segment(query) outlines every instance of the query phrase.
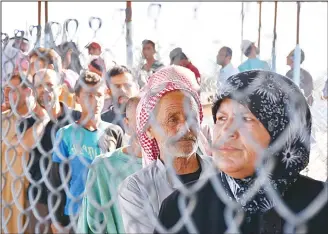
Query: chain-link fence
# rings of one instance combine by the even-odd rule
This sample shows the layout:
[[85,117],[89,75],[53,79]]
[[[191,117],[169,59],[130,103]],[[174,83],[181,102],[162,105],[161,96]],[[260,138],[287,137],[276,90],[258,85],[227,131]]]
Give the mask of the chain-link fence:
[[[217,89],[216,48],[225,45],[216,37],[196,39],[183,48],[183,42],[188,36],[162,41],[161,36],[171,30],[160,30],[164,27],[162,16],[171,12],[164,4],[148,4],[146,15],[150,26],[147,35],[154,35],[159,69],[155,71],[144,69],[145,44],[127,38],[133,27],[124,21],[126,10],[122,8],[114,10],[112,21],[117,31],[107,49],[99,39],[106,23],[104,18],[92,17],[83,25],[76,19],[68,19],[62,23],[52,21],[44,27],[32,26],[27,30],[16,30],[12,39],[2,32],[2,190],[2,233],[164,233],[168,232],[193,233],[275,233],[312,232],[324,230],[327,207],[327,185],[300,177],[299,173],[321,181],[327,181],[327,101],[320,98],[327,75],[314,79],[314,104],[309,108],[301,91],[289,80],[275,73],[254,71],[237,74]],[[196,81],[194,73],[178,67],[163,67],[170,63],[170,51],[180,45],[196,66],[200,59],[195,44],[206,43],[213,38],[214,51],[201,72],[201,84]],[[179,3],[188,13],[183,16],[194,23],[171,32],[172,36],[184,34],[192,36],[204,27],[198,21],[201,14],[206,14],[206,4],[195,3],[191,6]],[[92,35],[87,46],[89,57],[84,53],[78,39],[84,27],[89,28]],[[245,25],[252,24],[247,11],[257,5],[236,5],[232,12],[241,13]],[[142,76],[147,78],[144,88],[138,85]],[[312,117],[312,132],[310,137],[311,120],[308,114],[308,107]],[[261,49],[268,52],[264,39]],[[241,40],[234,38],[231,43],[240,44]],[[125,53],[129,59],[122,59],[121,53]],[[207,34],[215,35],[212,27]],[[271,64],[268,54],[264,59]],[[127,67],[117,66],[126,63]]]

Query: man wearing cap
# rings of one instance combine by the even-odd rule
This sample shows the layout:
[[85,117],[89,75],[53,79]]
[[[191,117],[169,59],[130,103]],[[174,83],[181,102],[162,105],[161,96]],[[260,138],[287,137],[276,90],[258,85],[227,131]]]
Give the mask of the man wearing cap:
[[[300,68],[300,83],[299,87],[303,90],[305,98],[306,98],[309,105],[312,106],[313,102],[313,98],[312,93],[314,88],[313,85],[313,79],[309,72],[302,68]],[[287,77],[293,80],[294,70],[294,50],[292,50],[287,57],[287,65],[291,68],[286,74]],[[301,50],[301,55],[300,64],[302,64],[305,58],[305,55],[303,50]]]
[[139,82],[139,86],[142,87],[147,83],[148,77],[158,70],[164,66],[160,61],[156,60],[155,60],[154,56],[156,52],[155,48],[155,44],[153,41],[145,39],[142,43],[142,55],[145,60],[146,60],[146,63],[142,65],[141,70],[142,71],[140,75]]
[[270,68],[267,62],[262,60],[261,60],[257,57],[259,53],[259,49],[255,46],[255,43],[248,40],[243,40],[242,42],[241,49],[243,53],[248,59],[238,67],[239,71],[241,72],[249,70],[259,69],[264,70],[270,70]]
[[187,68],[193,72],[196,78],[198,84],[199,86],[201,82],[201,78],[199,70],[194,66],[186,55],[182,50],[181,48],[177,47],[171,51],[169,55],[170,59],[170,64],[179,65]]
[[98,42],[94,41],[93,41],[89,43],[88,43],[85,48],[89,49],[88,50],[89,55],[94,56],[100,56],[102,52],[101,46]]
[[217,81],[217,85],[219,85],[221,83],[226,81],[229,77],[238,73],[239,73],[239,70],[233,66],[231,62],[232,56],[232,49],[228,47],[224,46],[219,51],[217,55],[217,64],[221,66]]
[[125,179],[120,186],[119,191],[119,198],[125,231],[127,233],[153,233],[156,223],[157,218],[162,201],[176,189],[189,182],[203,179],[215,173],[212,167],[212,162],[210,157],[198,154],[198,146],[200,127],[203,117],[202,106],[195,90],[195,81],[193,73],[187,69],[179,66],[170,66],[160,70],[151,76],[137,108],[137,136],[142,148],[144,163],[146,167]]

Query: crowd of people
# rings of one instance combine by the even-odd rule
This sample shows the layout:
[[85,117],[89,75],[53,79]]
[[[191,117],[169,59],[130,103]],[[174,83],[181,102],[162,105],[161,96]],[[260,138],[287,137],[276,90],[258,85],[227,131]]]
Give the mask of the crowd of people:
[[[284,76],[271,71],[268,63],[258,58],[259,51],[254,42],[243,40],[241,50],[248,59],[236,68],[231,63],[233,52],[227,45],[218,50],[217,63],[221,68],[217,76],[217,97],[212,104],[213,127],[203,122],[204,114],[200,97],[201,73],[181,48],[176,48],[169,53],[171,64],[167,66],[155,59],[156,45],[151,39],[142,41],[142,53],[145,62],[135,72],[123,65],[109,64],[102,58],[102,45],[94,40],[86,46],[91,59],[84,69],[79,59],[79,50],[74,42],[65,42],[54,48],[33,48],[30,52],[27,39],[14,38],[3,47],[2,79],[3,83],[2,124],[2,233],[166,233],[168,228],[174,233],[223,233],[227,230],[236,231],[227,220],[233,220],[243,214],[243,219],[235,220],[243,233],[281,233],[288,219],[276,199],[268,194],[273,192],[295,213],[299,213],[309,205],[319,193],[325,189],[324,184],[299,174],[309,164],[311,125],[310,107],[313,103],[313,80],[309,72],[301,68],[299,88],[293,81],[294,61],[294,50],[287,57],[287,64],[292,69]],[[303,217],[296,226],[306,222],[308,233],[316,233],[327,227],[326,218],[328,207],[326,203],[310,217]],[[251,197],[247,192],[257,183],[261,183]],[[233,213],[226,212],[228,206],[237,208]],[[323,98],[328,99],[326,82]],[[301,64],[306,57],[301,50]],[[180,221],[180,228],[173,228]]]

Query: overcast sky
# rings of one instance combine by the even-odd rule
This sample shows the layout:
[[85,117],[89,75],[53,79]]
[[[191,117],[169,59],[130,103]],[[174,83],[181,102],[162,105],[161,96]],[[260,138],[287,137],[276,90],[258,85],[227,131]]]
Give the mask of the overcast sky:
[[[199,67],[202,74],[213,74],[215,69],[215,57],[219,48],[223,46],[230,46],[233,50],[233,65],[238,66],[241,61],[240,45],[241,41],[241,3],[226,3],[222,2],[210,3],[182,3],[168,2],[162,3],[160,14],[157,21],[157,31],[154,27],[153,18],[156,18],[156,7],[152,8],[150,16],[148,12],[149,2],[132,3],[133,9],[133,40],[135,48],[134,56],[138,58],[141,40],[148,38],[160,43],[161,59],[168,64],[168,52],[175,46],[182,47],[195,65]],[[49,2],[49,21],[56,21],[62,23],[69,18],[76,18],[80,24],[77,40],[81,50],[93,37],[93,33],[88,24],[89,17],[96,16],[103,19],[102,27],[97,35],[97,39],[101,41],[106,48],[110,48],[119,63],[126,63],[125,37],[122,33],[122,25],[126,13],[118,9],[125,9],[125,2],[106,3],[102,2],[81,2],[77,3],[59,2]],[[327,72],[327,3],[302,3],[301,18],[300,44],[306,55],[304,66],[316,78]],[[278,2],[277,38],[276,48],[277,58],[277,72],[285,74],[288,69],[286,65],[286,56],[295,47],[296,39],[296,16],[297,8],[295,2],[285,3]],[[2,2],[2,31],[12,36],[15,29],[26,29],[26,25],[37,25],[37,2],[22,3],[14,2]],[[269,61],[271,57],[274,13],[274,3],[262,3],[261,59]],[[244,38],[257,41],[258,37],[258,3],[246,3],[245,9]],[[195,19],[194,9],[198,4],[197,18]]]

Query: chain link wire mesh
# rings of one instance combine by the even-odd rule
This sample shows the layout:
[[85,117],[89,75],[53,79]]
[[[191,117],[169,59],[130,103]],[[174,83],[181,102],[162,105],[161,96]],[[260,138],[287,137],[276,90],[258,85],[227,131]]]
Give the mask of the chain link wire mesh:
[[[115,167],[115,163],[107,159],[114,149],[109,149],[105,142],[105,150],[110,153],[98,155],[93,163],[80,157],[81,166],[88,168],[89,174],[80,175],[87,179],[83,193],[76,196],[70,191],[72,172],[72,167],[68,165],[75,159],[62,157],[62,162],[58,168],[61,184],[53,186],[51,170],[53,165],[52,154],[59,151],[59,143],[56,137],[58,129],[73,123],[77,120],[76,111],[70,110],[65,118],[57,119],[52,111],[55,102],[63,101],[73,109],[81,110],[73,91],[78,76],[83,69],[90,69],[89,64],[93,58],[88,58],[82,51],[82,46],[77,43],[81,25],[77,19],[67,19],[64,23],[50,22],[44,27],[32,25],[27,32],[23,30],[16,30],[13,40],[6,33],[2,33],[2,99],[8,110],[2,113],[2,191],[2,233],[8,233],[15,229],[18,233],[60,232],[81,232],[78,222],[86,217],[80,212],[69,216],[68,226],[64,228],[55,212],[59,210],[63,213],[63,199],[70,199],[72,204],[79,203],[83,207],[87,201],[93,213],[93,226],[88,226],[90,233],[112,233],[125,231],[109,227],[107,223],[123,222],[108,215],[108,211],[119,204],[119,195],[118,186],[128,175],[126,171],[140,171],[139,158],[132,157],[121,167]],[[327,76],[326,72],[322,77],[315,80],[313,94],[315,102],[311,108],[312,120],[311,152],[309,164],[301,173],[322,181],[327,181],[327,102],[319,99]],[[211,134],[206,134],[204,129],[212,132],[214,125],[210,107],[216,95],[216,81],[215,56],[212,51],[213,60],[204,62],[210,64],[202,76],[200,102],[204,104],[204,125],[197,127],[200,122],[189,107],[191,98],[184,102],[185,125],[170,140],[173,145],[192,128],[194,132],[202,132],[211,150],[215,151],[222,142],[212,143]],[[190,217],[191,212],[199,201],[195,195],[208,180],[199,180],[192,188],[182,184],[174,169],[174,156],[167,147],[165,151],[165,174],[169,175],[170,185],[179,184],[178,189],[183,195],[177,206],[183,217],[169,232],[176,232],[185,226],[190,233],[197,233],[197,227]],[[298,231],[304,231],[306,221],[315,216],[327,201],[327,183],[324,189],[300,214],[294,214],[283,202],[272,186],[267,188],[266,194],[275,201],[277,211],[286,222],[284,233],[291,233],[296,227]],[[183,46],[183,39],[161,40],[164,31],[159,31],[162,26],[161,15],[168,11],[164,4],[150,3],[145,14],[152,26],[147,29],[156,43],[157,58],[167,64],[168,53],[177,46]],[[101,56],[105,63],[106,70],[123,63],[118,51],[123,50],[126,28],[125,9],[119,8],[114,11],[112,20],[115,24],[116,33],[111,39],[111,46],[107,48],[103,47]],[[162,226],[157,218],[160,207],[153,207],[152,200],[162,200],[160,193],[153,185],[154,181],[143,181],[136,185],[148,191],[149,198],[143,201],[139,211],[128,210],[141,220],[147,219],[150,227],[164,233],[168,231]],[[240,209],[240,204],[227,196],[222,184],[216,177],[211,177],[211,183],[217,195],[227,206],[224,215],[227,226],[226,233],[237,233],[244,216]],[[245,135],[260,157],[259,162],[259,177],[245,195],[244,203],[253,197],[260,187],[270,182],[270,177],[275,161],[265,158],[267,151],[252,139],[252,135],[246,131]],[[32,56],[28,56],[14,45],[24,43],[28,38],[31,49],[42,47],[56,50],[60,56],[49,59],[49,49],[44,52],[35,49],[34,71],[40,70],[41,66],[56,70],[55,83],[49,83],[46,75],[39,79],[27,75],[26,71],[32,72]],[[193,22],[192,26],[178,27],[185,35],[191,35],[202,27],[197,21],[204,5],[196,2],[190,9],[190,16],[187,20]],[[142,44],[137,42],[133,46],[133,76],[138,79],[144,61],[142,57]],[[103,31],[106,20],[98,17],[90,17],[88,22],[91,34],[91,41],[98,41],[98,35]],[[168,134],[157,119],[156,109],[150,113],[150,124],[164,139]],[[65,66],[67,52],[73,54],[70,68],[77,74],[60,76],[60,72]],[[243,11],[240,5],[235,12],[241,12],[240,20],[246,25],[248,10],[254,6],[243,2]],[[33,160],[37,161],[40,167],[41,177],[36,180],[33,174]],[[91,119],[96,103],[91,103],[89,97],[79,101],[90,106],[91,111],[86,118]],[[81,147],[84,135],[78,139],[78,129],[68,136]],[[285,138],[281,135],[271,150],[279,150],[285,142]],[[42,185],[47,187],[45,204],[39,204],[43,191]],[[239,128],[242,122],[238,117],[231,127],[232,132]],[[165,86],[155,90],[142,90],[155,95],[162,92]],[[200,152],[207,154],[203,141],[198,139]],[[190,57],[197,57],[197,49],[194,53],[191,48],[185,48]],[[294,109],[289,112],[295,114],[289,117],[297,122],[300,117]],[[215,174],[217,170],[210,166],[207,173],[209,177]],[[211,42],[216,48],[224,44],[218,39]],[[82,82],[82,86],[92,95],[93,89]],[[118,114],[112,122],[117,123],[124,121]],[[173,185],[168,191],[161,191],[167,196],[174,191]],[[288,126],[289,131],[303,131],[294,126]],[[32,125],[25,119],[31,116],[36,120]],[[94,191],[96,182],[104,190]],[[50,145],[44,142],[45,135],[51,141]],[[34,222],[33,231],[28,228],[30,222]],[[65,77],[72,78],[73,82],[65,82]],[[246,94],[244,93],[234,93],[238,98]],[[110,181],[106,180],[106,173],[111,174]],[[245,29],[241,26],[242,35],[245,39]],[[44,104],[43,108],[39,107],[40,99]],[[269,160],[265,165],[261,164],[262,160]],[[51,129],[45,126],[51,121]],[[200,41],[190,38],[196,44]],[[103,195],[110,192],[112,197]],[[185,198],[190,199],[186,206]],[[124,117],[129,117],[126,111]],[[104,78],[100,83],[105,84]],[[207,43],[210,39],[201,42]],[[137,152],[128,152],[133,155]],[[266,27],[264,22],[262,29]],[[62,86],[63,92],[59,92]]]

